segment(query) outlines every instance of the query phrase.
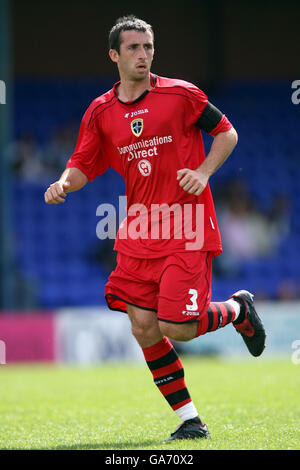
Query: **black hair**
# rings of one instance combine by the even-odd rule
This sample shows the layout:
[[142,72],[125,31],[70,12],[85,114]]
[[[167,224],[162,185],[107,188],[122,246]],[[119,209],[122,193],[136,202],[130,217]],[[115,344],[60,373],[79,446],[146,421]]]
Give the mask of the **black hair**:
[[134,30],[143,32],[150,31],[154,37],[152,26],[144,21],[145,20],[140,19],[133,15],[127,15],[117,19],[115,24],[112,28],[109,34],[109,49],[115,49],[120,54],[120,43],[121,45],[120,33],[123,31]]

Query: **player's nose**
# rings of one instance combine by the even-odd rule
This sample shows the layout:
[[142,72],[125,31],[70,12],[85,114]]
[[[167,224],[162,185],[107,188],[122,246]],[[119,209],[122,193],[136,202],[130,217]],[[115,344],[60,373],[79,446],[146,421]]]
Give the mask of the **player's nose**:
[[145,48],[141,46],[139,49],[139,59],[143,59],[147,58],[147,54]]

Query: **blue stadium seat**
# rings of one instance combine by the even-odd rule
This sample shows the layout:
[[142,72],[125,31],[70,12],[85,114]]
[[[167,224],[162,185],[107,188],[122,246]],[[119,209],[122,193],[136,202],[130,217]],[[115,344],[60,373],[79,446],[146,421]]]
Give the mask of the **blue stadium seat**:
[[[298,256],[300,236],[300,222],[298,216],[300,212],[299,119],[299,110],[286,99],[286,84],[242,83],[231,83],[215,100],[212,95],[211,100],[228,115],[239,133],[239,144],[231,156],[211,180],[213,192],[226,181],[242,177],[249,187],[250,194],[259,208],[264,211],[270,211],[275,197],[281,194],[289,199],[291,206],[291,232],[272,257],[252,260],[242,264],[240,276],[233,278],[213,277],[213,299],[227,299],[236,289],[245,288],[275,299],[278,294],[278,285],[287,278],[300,283],[300,273]],[[68,196],[66,203],[60,206],[48,206],[42,201],[47,182],[35,183],[18,179],[14,181],[14,197],[13,218],[15,231],[16,258],[21,273],[37,280],[40,294],[39,301],[41,306],[47,308],[77,305],[98,305],[103,301],[103,291],[107,278],[106,269],[93,262],[89,254],[97,241],[96,226],[99,219],[96,215],[98,205],[105,202],[113,203],[117,210],[119,195],[124,195],[125,185],[120,176],[110,169],[101,177],[77,193]],[[113,82],[109,80],[17,80],[15,87],[15,136],[28,132],[33,133],[41,146],[46,145],[54,131],[70,122],[75,122],[79,125],[82,116],[90,102],[109,88]],[[212,140],[210,136],[204,135],[204,146],[208,149]]]

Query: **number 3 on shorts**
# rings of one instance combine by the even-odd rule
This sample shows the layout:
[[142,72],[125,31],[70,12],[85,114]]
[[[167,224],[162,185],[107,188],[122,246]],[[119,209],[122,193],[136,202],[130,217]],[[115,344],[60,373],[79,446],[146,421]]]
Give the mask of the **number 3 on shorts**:
[[189,289],[189,293],[191,296],[190,301],[193,303],[189,304],[186,304],[186,310],[189,311],[196,311],[198,308],[197,301],[198,293],[196,289]]

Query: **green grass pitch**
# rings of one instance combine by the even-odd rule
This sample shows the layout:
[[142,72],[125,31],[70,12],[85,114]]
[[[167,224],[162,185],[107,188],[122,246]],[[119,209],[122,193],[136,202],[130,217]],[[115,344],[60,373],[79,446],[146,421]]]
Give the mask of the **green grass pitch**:
[[182,356],[188,388],[201,417],[208,424],[212,440],[182,441],[171,443],[161,443],[178,425],[179,421],[153,383],[151,375],[145,364],[107,364],[96,367],[79,367],[44,365],[0,365],[0,449],[70,449],[74,450],[97,449],[203,450],[207,449],[218,450],[258,449],[295,450],[300,448],[300,402],[299,398],[300,384],[300,365],[293,364],[289,359],[275,360],[260,359],[234,360],[209,359]]

